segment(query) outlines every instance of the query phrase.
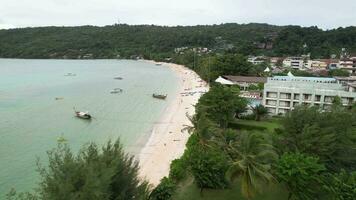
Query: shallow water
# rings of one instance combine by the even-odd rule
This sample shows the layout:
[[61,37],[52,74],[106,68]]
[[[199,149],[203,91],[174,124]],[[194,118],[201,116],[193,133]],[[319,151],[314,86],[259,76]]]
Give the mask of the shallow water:
[[[178,88],[178,78],[168,67],[160,66],[140,61],[116,60],[38,60],[0,59],[0,175],[0,198],[13,187],[20,191],[29,191],[39,179],[36,170],[36,157],[40,158],[42,162],[46,161],[46,151],[54,148],[57,144],[57,138],[63,135],[73,150],[77,151],[82,145],[92,141],[102,144],[111,139],[120,138],[126,149],[137,151],[135,143],[146,134],[146,138],[153,123],[159,119],[164,109]],[[74,117],[73,108],[83,111],[88,111],[93,115],[94,119],[90,121],[82,120]],[[155,92],[168,94],[167,101],[155,99],[150,95]],[[120,88],[124,91],[119,94],[109,94],[113,88]],[[116,75],[124,78],[122,80],[115,80]],[[77,76],[64,76],[68,73],[73,73]],[[56,101],[56,97],[64,98]]]

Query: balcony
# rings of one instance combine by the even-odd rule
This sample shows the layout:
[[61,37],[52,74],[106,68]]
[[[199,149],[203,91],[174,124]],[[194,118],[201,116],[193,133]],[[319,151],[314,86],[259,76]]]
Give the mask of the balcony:
[[286,99],[290,100],[291,98],[291,93],[280,93],[280,97],[278,98],[282,99]]
[[271,106],[276,106],[277,105],[277,101],[275,100],[266,100],[266,105]]
[[269,98],[277,98],[277,93],[275,92],[267,92],[267,93],[266,97]]
[[290,102],[286,101],[280,101],[279,104],[280,107],[289,108],[291,104]]
[[303,101],[312,101],[312,94],[303,94]]

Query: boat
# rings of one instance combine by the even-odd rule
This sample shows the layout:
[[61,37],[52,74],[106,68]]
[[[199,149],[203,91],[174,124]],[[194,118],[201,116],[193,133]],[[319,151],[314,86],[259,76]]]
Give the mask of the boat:
[[123,80],[123,78],[121,77],[114,77],[115,80]]
[[55,100],[63,100],[65,98],[61,97],[56,97]]
[[62,134],[61,136],[57,138],[57,142],[60,143],[66,143],[68,141]]
[[91,119],[92,117],[88,112],[76,111],[75,112],[76,117],[83,119]]
[[156,94],[155,93],[151,95],[153,96],[151,97],[155,98],[165,100],[167,96],[168,95]]
[[161,66],[163,64],[161,63],[156,63],[156,66]]
[[124,91],[120,88],[115,88],[109,93],[114,94],[121,93]]
[[76,74],[72,73],[68,73],[63,76],[76,76]]

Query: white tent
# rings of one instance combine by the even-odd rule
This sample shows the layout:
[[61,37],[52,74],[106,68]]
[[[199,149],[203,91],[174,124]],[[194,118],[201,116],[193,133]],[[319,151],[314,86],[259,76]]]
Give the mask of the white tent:
[[270,71],[269,67],[265,67],[267,68],[263,71],[266,72],[270,72]]
[[288,77],[294,77],[294,75],[290,72],[288,72],[287,76],[288,74]]
[[234,83],[229,80],[223,78],[223,77],[220,76],[214,81],[223,85],[234,85]]

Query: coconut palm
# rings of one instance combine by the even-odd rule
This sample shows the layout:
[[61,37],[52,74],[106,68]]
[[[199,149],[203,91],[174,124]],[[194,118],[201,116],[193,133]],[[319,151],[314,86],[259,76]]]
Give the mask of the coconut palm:
[[251,199],[255,193],[259,191],[261,182],[266,182],[268,183],[274,180],[273,176],[270,172],[271,164],[277,157],[277,155],[272,145],[270,140],[264,134],[260,133],[252,133],[242,132],[236,142],[231,143],[231,149],[232,160],[233,160],[229,169],[227,172],[227,176],[231,181],[237,178],[241,178],[241,187],[242,193],[246,198]]
[[262,120],[261,119],[261,117],[265,116],[268,112],[267,107],[266,109],[263,105],[259,104],[260,105],[253,106],[255,107],[251,106],[253,112],[255,116],[255,120],[258,121]]
[[186,131],[190,134],[196,134],[199,140],[199,143],[203,145],[204,146],[209,146],[208,142],[209,143],[213,142],[218,135],[220,135],[220,131],[217,124],[212,121],[207,115],[207,112],[203,111],[199,113],[198,113],[193,116],[188,115],[188,113],[186,113],[187,118],[188,118],[191,123],[191,125],[184,125],[184,127],[185,128],[181,129],[182,134],[185,130]]

